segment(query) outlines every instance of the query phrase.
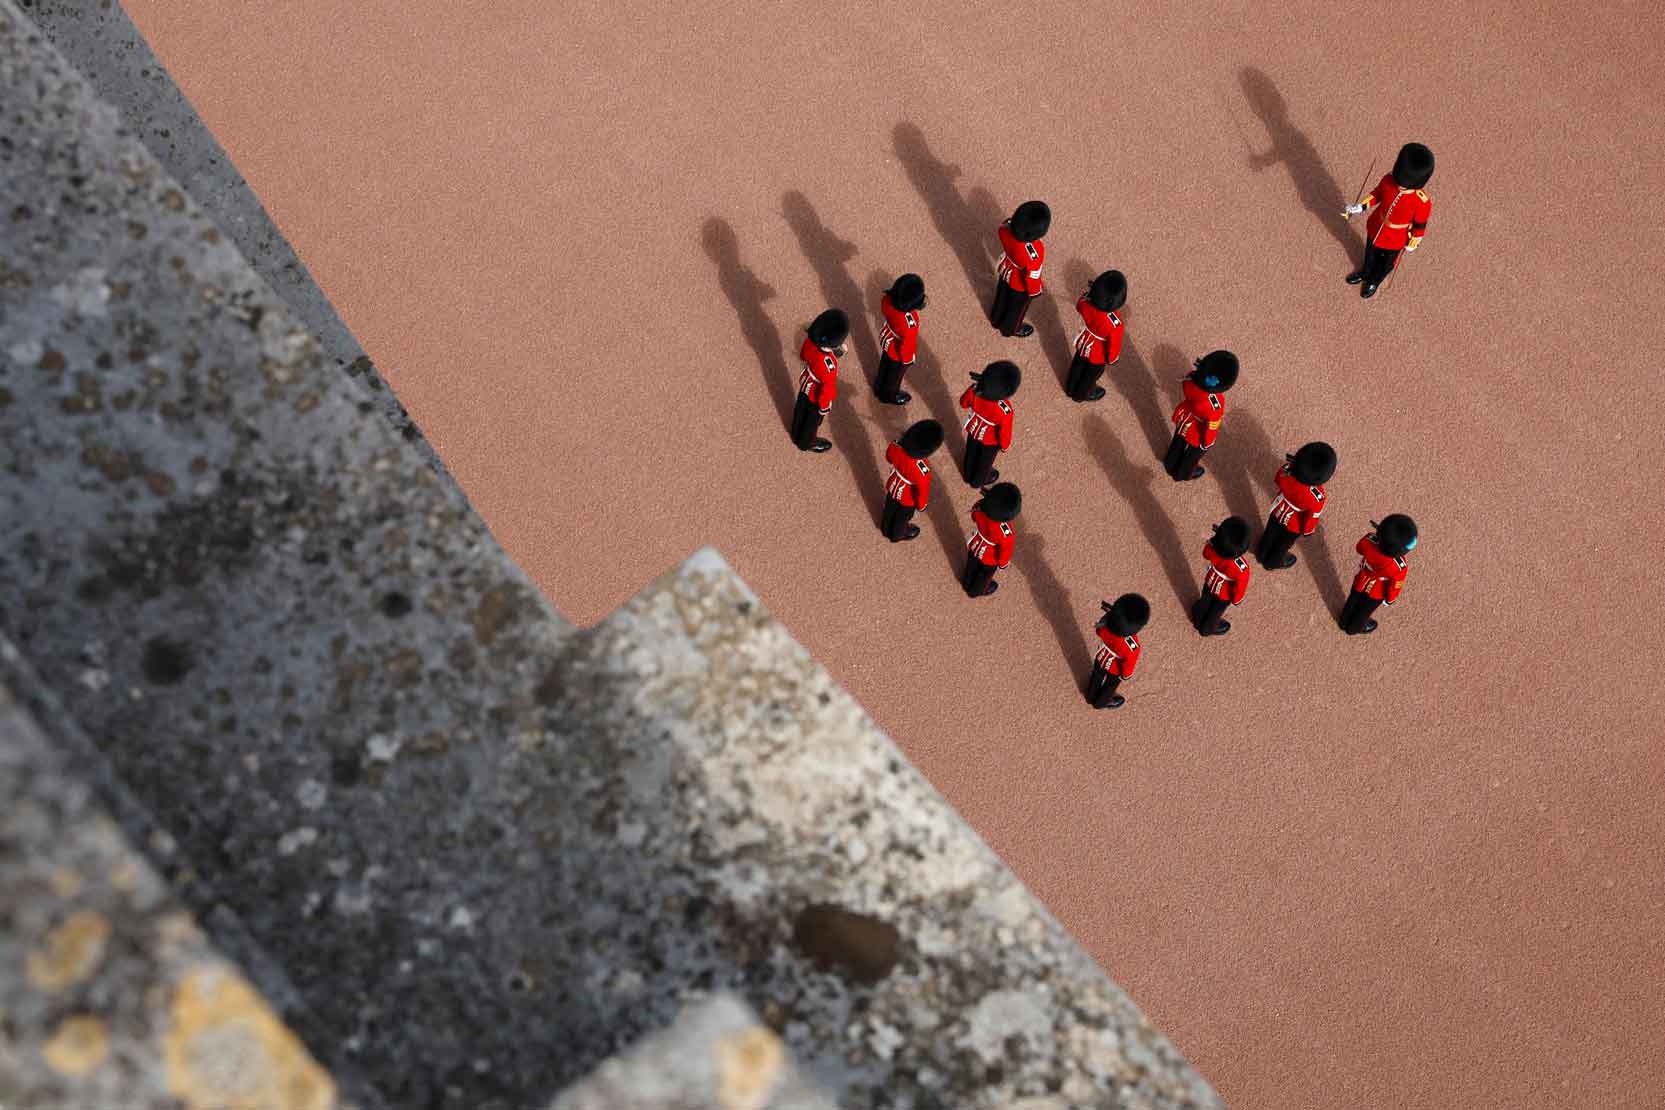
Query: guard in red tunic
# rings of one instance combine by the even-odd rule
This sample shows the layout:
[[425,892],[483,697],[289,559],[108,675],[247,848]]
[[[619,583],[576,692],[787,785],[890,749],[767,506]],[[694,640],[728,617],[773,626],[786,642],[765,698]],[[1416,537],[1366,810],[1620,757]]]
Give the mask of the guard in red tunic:
[[1119,360],[1125,326],[1116,311],[1126,303],[1127,283],[1121,271],[1109,270],[1098,276],[1075,305],[1083,321],[1083,328],[1076,340],[1066,385],[1067,394],[1077,402],[1095,401],[1105,396],[1105,390],[1097,384],[1108,366]]
[[942,427],[936,420],[923,420],[909,427],[898,440],[887,448],[885,459],[893,467],[886,484],[886,496],[881,525],[882,533],[893,542],[912,540],[920,534],[920,528],[910,522],[915,512],[927,508],[931,489],[932,472],[926,458],[942,445],[944,434]]
[[1419,143],[1410,143],[1403,146],[1390,173],[1383,177],[1373,192],[1357,203],[1347,206],[1342,213],[1348,218],[1372,209],[1367,225],[1365,256],[1360,269],[1346,276],[1347,284],[1361,284],[1360,297],[1370,298],[1395,266],[1401,250],[1415,252],[1426,230],[1431,210],[1431,201],[1424,189],[1434,171],[1434,157],[1429,148]]
[[1176,481],[1194,480],[1202,476],[1206,470],[1198,464],[1202,456],[1215,442],[1225,411],[1223,395],[1237,381],[1239,365],[1235,355],[1225,350],[1217,350],[1196,361],[1193,372],[1183,380],[1183,396],[1173,415],[1175,431],[1163,461],[1167,473]]
[[980,488],[998,480],[1000,474],[993,465],[1000,451],[1010,449],[1013,439],[1013,411],[1009,401],[1021,382],[1021,372],[1013,362],[1001,360],[989,364],[983,372],[971,374],[972,384],[960,398],[959,407],[969,410],[964,425],[966,440],[963,474],[968,484]]
[[817,316],[806,329],[806,337],[799,354],[804,364],[790,432],[794,444],[804,451],[824,452],[831,448],[831,441],[816,436],[822,421],[830,409],[837,392],[838,358],[843,356],[849,326],[846,314],[839,309],[828,309]]
[[1201,595],[1191,610],[1192,624],[1202,636],[1224,635],[1230,631],[1231,624],[1221,618],[1229,606],[1239,605],[1245,597],[1251,575],[1249,564],[1242,556],[1249,546],[1250,527],[1248,522],[1237,516],[1231,516],[1217,525],[1212,538],[1203,548],[1203,556],[1207,564]]
[[919,313],[927,304],[922,278],[909,272],[901,276],[882,297],[880,307],[884,321],[880,334],[881,360],[873,389],[880,402],[901,406],[911,400],[911,395],[900,389],[903,373],[915,362],[920,320]]
[[1368,634],[1376,630],[1378,623],[1372,616],[1380,604],[1393,604],[1400,595],[1408,571],[1405,556],[1418,542],[1417,528],[1413,520],[1404,514],[1391,514],[1378,523],[1372,522],[1375,531],[1364,536],[1356,546],[1362,560],[1340,618],[1340,625],[1349,635]]
[[1026,337],[1034,333],[1033,326],[1024,322],[1030,301],[1044,291],[1042,276],[1045,256],[1044,237],[1050,227],[1050,210],[1044,202],[1032,200],[1022,203],[997,231],[1003,255],[997,269],[997,285],[990,317],[992,325],[1006,337]]
[[1005,481],[983,491],[981,499],[972,509],[973,534],[968,543],[968,559],[961,581],[969,597],[975,598],[990,595],[998,589],[999,583],[994,580],[995,571],[1010,564],[1014,548],[1015,536],[1010,522],[1019,514],[1021,507],[1021,493],[1016,485]]
[[1262,567],[1269,570],[1286,569],[1295,565],[1298,559],[1290,550],[1297,538],[1314,534],[1327,503],[1324,484],[1333,477],[1337,462],[1335,451],[1326,443],[1314,442],[1302,446],[1293,456],[1288,456],[1275,477],[1279,493],[1272,506],[1267,523],[1255,551],[1255,557]]
[[1150,609],[1146,599],[1137,594],[1130,593],[1119,596],[1114,603],[1101,602],[1102,614],[1094,629],[1100,643],[1087,684],[1086,695],[1088,702],[1097,709],[1117,708],[1125,703],[1125,697],[1117,693],[1118,686],[1133,675],[1142,650],[1137,635],[1149,621]]

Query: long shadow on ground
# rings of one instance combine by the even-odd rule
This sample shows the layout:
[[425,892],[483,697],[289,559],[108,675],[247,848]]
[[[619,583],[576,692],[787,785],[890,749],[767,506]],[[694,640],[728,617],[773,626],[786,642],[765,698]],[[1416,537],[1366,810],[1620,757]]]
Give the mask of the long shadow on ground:
[[[903,417],[873,398],[870,381],[878,366],[877,341],[860,287],[845,265],[859,253],[855,245],[830,231],[804,193],[794,190],[782,195],[782,213],[797,238],[802,253],[817,274],[826,307],[838,307],[849,315],[851,357],[841,366],[839,392],[827,420],[836,449],[846,460],[875,529],[882,518],[885,479],[878,462],[889,436],[899,433]],[[864,424],[878,427],[882,441],[876,452]]]
[[914,122],[902,121],[893,128],[894,149],[909,180],[920,195],[939,234],[954,251],[974,293],[989,307],[994,289],[998,225],[1006,216],[988,190],[978,188],[963,196],[956,183],[964,173],[959,166],[942,161],[932,153],[922,131]]
[[[1154,466],[1137,464],[1129,455],[1103,414],[1090,414],[1083,418],[1082,431],[1088,449],[1100,465],[1112,487],[1133,511],[1142,533],[1156,551],[1177,602],[1187,614],[1200,589],[1184,542],[1154,488],[1157,483],[1169,484],[1169,479]],[[1195,546],[1200,553],[1200,540]]]
[[776,297],[776,291],[741,262],[737,237],[731,224],[720,217],[711,217],[702,227],[702,243],[706,253],[717,266],[719,284],[737,316],[743,336],[755,354],[764,382],[774,402],[783,430],[789,430],[795,397],[795,381],[786,359],[784,342],[781,334],[764,307],[765,302]]
[[[1290,120],[1286,103],[1272,79],[1260,69],[1250,66],[1239,70],[1239,83],[1248,104],[1265,126],[1271,141],[1269,150],[1260,154],[1250,147],[1248,166],[1257,172],[1280,162],[1287,167],[1303,206],[1316,217],[1343,249],[1350,262],[1356,267],[1363,255],[1363,241],[1354,233],[1341,210],[1350,201],[1326,167],[1321,156],[1308,136]],[[1366,181],[1362,187],[1368,189],[1373,182]]]
[[1067,665],[1083,690],[1086,675],[1091,663],[1080,615],[1075,611],[1070,592],[1056,575],[1046,558],[1046,544],[1042,533],[1027,530],[1020,538],[1013,560],[1015,567],[1024,577],[1038,610],[1049,622]]

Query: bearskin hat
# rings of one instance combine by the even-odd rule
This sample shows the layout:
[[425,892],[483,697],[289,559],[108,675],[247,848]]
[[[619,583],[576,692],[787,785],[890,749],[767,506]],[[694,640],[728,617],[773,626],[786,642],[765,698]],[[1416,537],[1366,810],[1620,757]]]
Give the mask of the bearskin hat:
[[1105,604],[1103,622],[1112,633],[1122,636],[1136,635],[1148,622],[1150,614],[1149,604],[1141,595],[1129,593],[1119,596],[1114,603]]
[[1401,188],[1414,190],[1423,188],[1429,181],[1435,168],[1434,155],[1424,144],[1412,142],[1404,145],[1399,152],[1392,170],[1392,177]]
[[1050,225],[1050,209],[1043,201],[1031,200],[1019,205],[1010,219],[1009,226],[1014,236],[1023,241],[1033,241],[1043,238],[1048,232]]
[[1239,365],[1237,357],[1228,350],[1215,350],[1196,362],[1194,371],[1190,376],[1199,386],[1211,392],[1222,393],[1232,388],[1238,377]]
[[833,349],[843,344],[849,333],[849,323],[847,315],[841,310],[833,308],[824,311],[817,316],[806,329],[808,336],[817,346],[827,349]]
[[1234,559],[1240,556],[1249,548],[1250,526],[1242,517],[1230,516],[1216,525],[1211,541],[1211,545],[1215,553],[1224,558]]
[[999,360],[989,364],[982,372],[970,375],[976,384],[977,394],[987,400],[1001,400],[1009,398],[1015,394],[1021,382],[1021,371],[1016,364],[1006,360]]
[[897,441],[903,452],[915,459],[925,458],[934,452],[943,444],[944,432],[941,423],[927,418],[910,426]]
[[902,312],[915,311],[923,308],[926,301],[923,279],[917,274],[907,273],[898,278],[887,292],[893,307]]
[[982,512],[991,519],[1000,522],[1008,522],[1016,518],[1021,510],[1021,492],[1015,484],[1008,482],[1001,482],[983,491],[979,506]]
[[1088,294],[1089,303],[1100,310],[1108,312],[1118,310],[1127,300],[1127,283],[1123,274],[1118,270],[1107,270],[1092,281]]
[[1333,477],[1337,463],[1336,452],[1325,442],[1313,442],[1304,445],[1289,459],[1292,476],[1299,482],[1309,485],[1321,485]]
[[1401,556],[1415,547],[1418,541],[1417,526],[1410,516],[1395,513],[1388,516],[1375,525],[1376,546],[1387,556]]

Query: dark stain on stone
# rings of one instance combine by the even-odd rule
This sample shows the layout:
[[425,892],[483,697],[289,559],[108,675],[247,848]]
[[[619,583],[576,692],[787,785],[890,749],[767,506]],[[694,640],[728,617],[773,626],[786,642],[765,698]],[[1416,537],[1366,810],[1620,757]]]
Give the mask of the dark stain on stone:
[[561,667],[557,665],[550,668],[543,677],[534,691],[534,700],[539,707],[549,708],[559,704],[565,689],[565,685]]
[[54,372],[62,371],[66,365],[65,357],[61,352],[49,349],[44,352],[38,363],[38,368],[45,371]]
[[193,662],[185,645],[157,636],[146,643],[141,663],[142,672],[147,680],[156,685],[174,685],[181,681],[192,668]]
[[386,616],[393,619],[398,619],[407,615],[412,611],[413,603],[409,596],[399,591],[392,591],[382,597],[379,604],[380,611]]
[[505,583],[494,587],[485,593],[471,615],[476,638],[480,645],[489,647],[501,631],[515,619],[519,598],[519,588],[513,584]]
[[798,914],[793,927],[794,945],[819,967],[837,971],[856,982],[866,984],[877,983],[893,970],[899,959],[900,934],[895,927],[879,919],[827,904],[816,904],[807,907]]
[[349,788],[358,784],[363,778],[363,764],[355,752],[338,752],[332,757],[330,770],[332,783],[338,787]]

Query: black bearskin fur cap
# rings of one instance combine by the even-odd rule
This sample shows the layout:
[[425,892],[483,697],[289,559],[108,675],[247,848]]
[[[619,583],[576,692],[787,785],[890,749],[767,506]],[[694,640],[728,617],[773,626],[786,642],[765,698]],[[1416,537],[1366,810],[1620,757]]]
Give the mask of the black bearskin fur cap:
[[911,457],[918,459],[927,457],[934,452],[943,444],[944,432],[941,423],[927,418],[910,426],[897,441],[902,450]]

